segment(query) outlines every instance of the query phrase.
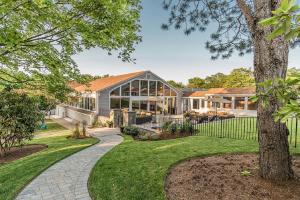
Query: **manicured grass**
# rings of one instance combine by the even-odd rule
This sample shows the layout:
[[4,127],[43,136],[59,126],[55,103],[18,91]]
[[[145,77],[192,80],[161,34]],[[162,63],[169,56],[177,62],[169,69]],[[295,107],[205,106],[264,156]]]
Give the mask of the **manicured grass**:
[[[124,142],[115,148],[98,161],[89,178],[89,190],[93,199],[110,200],[126,199],[135,200],[159,200],[165,199],[164,186],[164,180],[170,167],[180,161],[191,157],[236,152],[255,152],[259,149],[256,141],[244,140],[223,139],[204,136],[194,136],[172,140],[158,141],[135,141],[130,137],[126,136]],[[295,149],[291,147],[291,151],[300,153],[300,148]]]
[[64,131],[68,131],[69,130],[59,124],[54,122],[55,121],[47,119],[46,121],[45,119],[46,126],[47,124],[47,129],[39,129],[34,133],[36,134],[40,134],[52,132]]
[[[89,146],[98,142],[98,140],[94,138],[82,139],[77,140],[73,139],[67,139],[66,136],[60,136],[58,137],[52,137],[37,139],[32,140],[32,141],[28,143],[47,144],[48,148],[44,150],[12,162],[7,164],[0,165],[0,199],[8,200],[13,199],[18,192],[35,177],[50,166],[62,159],[68,156]],[[53,124],[47,131],[53,131],[58,130],[54,127],[58,127],[57,124]],[[59,128],[67,133],[71,134],[71,131],[64,129]]]

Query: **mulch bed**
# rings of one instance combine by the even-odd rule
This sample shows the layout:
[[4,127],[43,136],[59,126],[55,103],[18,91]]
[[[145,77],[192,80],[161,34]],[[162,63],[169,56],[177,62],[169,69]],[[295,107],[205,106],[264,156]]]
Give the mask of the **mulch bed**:
[[[293,200],[300,200],[300,157],[294,157],[293,161],[294,171],[297,178],[294,180],[278,183],[270,181],[264,180],[259,176],[258,165],[258,156],[254,154],[240,154],[238,155],[232,154],[191,159],[178,164],[171,169],[165,183],[165,191],[169,200],[199,200],[203,199],[208,200],[213,200],[217,199],[224,200]],[[248,176],[243,176],[242,173],[246,170],[252,173]]]
[[0,164],[3,164],[11,162],[18,159],[32,154],[40,151],[48,147],[47,145],[43,144],[33,144],[31,145],[27,145],[16,147],[12,147],[10,151],[9,151],[5,157],[0,157]]

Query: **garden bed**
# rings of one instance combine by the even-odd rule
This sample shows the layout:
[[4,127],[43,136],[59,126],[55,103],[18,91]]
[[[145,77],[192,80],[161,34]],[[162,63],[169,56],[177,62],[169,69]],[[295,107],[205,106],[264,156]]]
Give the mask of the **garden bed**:
[[48,146],[44,144],[30,144],[32,145],[27,145],[15,147],[12,147],[10,151],[6,153],[8,154],[3,157],[0,157],[0,164],[3,164],[11,162],[18,159],[32,154],[40,151],[47,148]]
[[295,180],[278,183],[262,179],[258,173],[258,158],[256,154],[243,154],[239,155],[233,154],[228,155],[207,157],[191,159],[181,163],[171,169],[165,183],[165,191],[169,200],[182,200],[187,199],[191,200],[206,199],[251,199],[258,200],[262,199],[266,200],[270,200],[274,199],[279,200],[295,200],[300,198],[300,157],[295,157],[293,161],[294,165],[294,171],[297,177]]

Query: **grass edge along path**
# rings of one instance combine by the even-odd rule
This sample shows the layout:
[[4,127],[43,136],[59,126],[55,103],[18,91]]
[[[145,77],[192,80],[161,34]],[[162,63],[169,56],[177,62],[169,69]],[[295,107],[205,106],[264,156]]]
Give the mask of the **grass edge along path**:
[[[258,142],[246,140],[238,140],[222,138],[223,139],[204,136],[193,136],[169,140],[159,141],[134,141],[130,136],[125,136],[124,141],[100,159],[93,169],[89,177],[88,186],[91,197],[95,200],[113,200],[126,199],[161,200],[165,199],[164,185],[164,181],[170,167],[183,160],[194,157],[228,153],[244,153],[257,152],[258,148]],[[295,153],[300,153],[300,148],[294,149],[290,150]]]
[[19,192],[36,177],[48,168],[59,161],[69,156],[90,146],[99,142],[99,140],[95,138],[79,139],[67,139],[66,136],[59,136],[55,137],[51,137],[31,140],[30,144],[38,143],[36,144],[44,144],[48,145],[48,148],[39,152],[30,155],[7,164],[0,165],[0,200],[4,199],[9,200],[14,199]]

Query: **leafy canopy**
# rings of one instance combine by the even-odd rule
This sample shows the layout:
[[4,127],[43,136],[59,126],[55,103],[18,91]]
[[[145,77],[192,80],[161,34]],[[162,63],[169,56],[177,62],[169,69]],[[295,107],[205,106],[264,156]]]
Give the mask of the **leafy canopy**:
[[[0,84],[4,84],[28,86],[33,88],[38,87],[48,88],[50,91],[63,88],[65,84],[68,80],[75,80],[80,81],[79,71],[76,64],[71,56],[80,52],[84,49],[99,47],[105,50],[109,53],[118,53],[120,59],[124,61],[133,61],[130,55],[134,50],[134,45],[142,39],[138,34],[140,28],[139,23],[139,13],[141,8],[139,0],[80,0],[71,0],[67,1],[55,0],[1,0],[0,5]],[[18,77],[21,72],[23,77]]]
[[202,79],[198,77],[195,77],[188,80],[188,85],[186,85],[190,88],[207,88],[205,89],[214,88],[230,88],[243,87],[254,86],[255,81],[254,80],[253,72],[249,69],[245,68],[241,67],[243,68],[237,68],[231,71],[228,75],[221,73],[217,73]]

